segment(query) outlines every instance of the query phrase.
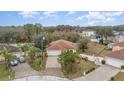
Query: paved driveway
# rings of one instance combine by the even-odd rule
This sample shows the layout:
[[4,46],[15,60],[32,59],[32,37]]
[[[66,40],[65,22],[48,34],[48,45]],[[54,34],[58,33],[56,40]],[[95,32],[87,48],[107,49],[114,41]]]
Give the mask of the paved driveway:
[[61,67],[57,60],[58,57],[48,57],[47,60],[46,64],[46,68],[60,68]]
[[54,76],[64,78],[64,75],[62,71],[61,72],[61,68],[48,68],[46,69],[42,72],[44,76],[48,76],[46,75],[50,76]]
[[110,80],[111,77],[116,75],[120,70],[114,67],[107,65],[102,65],[102,66],[98,68],[92,72],[88,74],[85,76],[78,78],[77,78],[73,80],[82,81],[105,81]]
[[24,63],[20,63],[22,64],[18,64],[17,66],[11,68],[15,70],[15,78],[21,78],[27,76],[36,75],[40,75],[40,72],[34,70],[28,65],[30,64]]
[[57,56],[55,57],[56,56],[52,57],[54,56],[50,57],[50,55],[47,59],[46,65],[46,69],[43,71],[43,75],[55,76],[60,77],[64,77],[64,75],[61,70],[61,67],[60,62],[59,64],[57,59],[58,57]]

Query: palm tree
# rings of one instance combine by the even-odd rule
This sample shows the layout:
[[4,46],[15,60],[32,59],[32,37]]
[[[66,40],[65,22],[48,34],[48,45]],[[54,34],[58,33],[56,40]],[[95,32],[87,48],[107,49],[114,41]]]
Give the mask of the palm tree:
[[9,50],[5,49],[6,50],[0,51],[0,55],[4,56],[5,57],[5,61],[7,65],[7,68],[11,67],[10,66],[10,62],[15,59],[15,57]]

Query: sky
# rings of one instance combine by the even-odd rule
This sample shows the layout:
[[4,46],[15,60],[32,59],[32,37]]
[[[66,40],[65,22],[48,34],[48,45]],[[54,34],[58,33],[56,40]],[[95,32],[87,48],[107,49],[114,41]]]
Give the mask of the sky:
[[94,26],[101,25],[99,26],[116,25],[124,25],[124,12],[119,11],[111,12],[107,12],[91,11],[0,11],[0,26],[7,26],[16,25],[14,26],[23,25],[29,23],[36,24],[34,23],[39,23],[43,25],[44,26],[48,26],[65,25],[73,25],[78,26],[76,25],[83,26]]

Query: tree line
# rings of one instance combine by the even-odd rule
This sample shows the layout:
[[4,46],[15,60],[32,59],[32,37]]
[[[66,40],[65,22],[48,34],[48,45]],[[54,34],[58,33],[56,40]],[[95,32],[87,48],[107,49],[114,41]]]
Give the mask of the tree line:
[[26,24],[22,26],[0,26],[0,43],[12,43],[16,42],[14,43],[21,42],[33,42],[40,43],[43,35],[44,36],[45,36],[47,40],[46,40],[48,43],[55,40],[60,39],[66,39],[75,43],[76,42],[78,42],[79,38],[80,38],[78,34],[76,33],[79,32],[80,32],[88,30],[92,30],[96,31],[97,37],[102,37],[107,38],[109,36],[113,36],[112,30],[113,31],[124,31],[124,25],[114,26],[89,26],[85,27],[79,26],[61,25],[53,26],[42,26],[41,24],[37,23],[35,24]]

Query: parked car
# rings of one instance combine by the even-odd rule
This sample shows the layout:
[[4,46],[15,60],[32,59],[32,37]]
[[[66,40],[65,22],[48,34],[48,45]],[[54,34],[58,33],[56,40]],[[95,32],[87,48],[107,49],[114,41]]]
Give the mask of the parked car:
[[26,62],[25,61],[25,58],[23,56],[19,58],[19,62],[22,63]]
[[18,65],[18,61],[16,60],[14,60],[10,62],[11,67],[12,66],[14,66]]

